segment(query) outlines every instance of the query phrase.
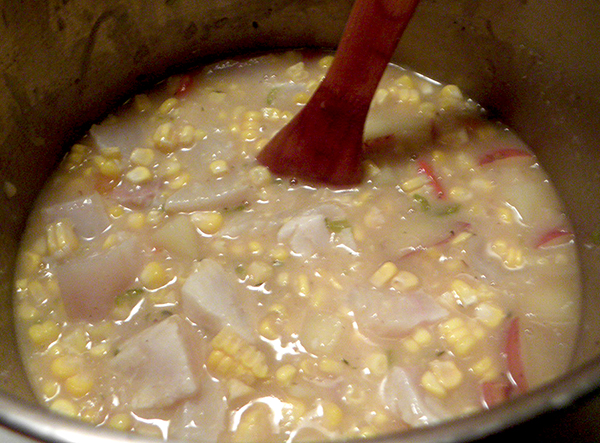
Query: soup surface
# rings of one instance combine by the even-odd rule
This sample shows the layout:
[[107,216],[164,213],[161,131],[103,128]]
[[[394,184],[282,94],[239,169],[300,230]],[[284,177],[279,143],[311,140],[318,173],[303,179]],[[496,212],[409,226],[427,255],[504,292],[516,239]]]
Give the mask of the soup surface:
[[15,294],[16,316],[24,361],[40,401],[54,411],[95,424],[156,436],[211,441],[298,441],[370,436],[429,424],[485,409],[560,375],[567,368],[575,339],[579,313],[579,284],[574,238],[560,202],[532,152],[507,127],[482,119],[483,111],[452,85],[443,86],[401,67],[389,66],[374,99],[365,131],[365,181],[358,187],[337,189],[274,176],[254,159],[261,148],[307,101],[333,60],[330,55],[308,51],[220,61],[193,74],[169,78],[150,93],[136,96],[73,147],[47,185],[32,216],[21,248]]

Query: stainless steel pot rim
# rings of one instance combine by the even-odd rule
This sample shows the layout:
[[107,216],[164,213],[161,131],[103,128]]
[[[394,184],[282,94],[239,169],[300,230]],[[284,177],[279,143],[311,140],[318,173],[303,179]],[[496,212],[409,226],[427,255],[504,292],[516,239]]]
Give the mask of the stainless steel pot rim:
[[[484,411],[450,421],[408,431],[398,434],[382,435],[369,440],[375,442],[385,442],[420,443],[430,442],[443,443],[463,443],[480,439],[544,414],[564,409],[592,394],[600,389],[600,357],[566,374],[555,381],[505,403],[488,411]],[[154,441],[136,434],[127,434],[104,428],[94,428],[81,422],[54,415],[41,406],[25,402],[9,394],[2,394],[0,398],[0,424],[8,428],[44,442],[53,443],[108,443],[147,442]]]

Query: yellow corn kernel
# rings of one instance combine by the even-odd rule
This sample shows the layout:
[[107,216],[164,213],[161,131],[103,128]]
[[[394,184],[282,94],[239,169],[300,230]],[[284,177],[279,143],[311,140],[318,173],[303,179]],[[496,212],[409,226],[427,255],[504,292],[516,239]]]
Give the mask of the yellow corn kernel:
[[465,188],[461,186],[455,186],[449,189],[448,194],[451,200],[458,202],[464,202],[470,200],[473,196],[472,192]]
[[211,342],[213,350],[209,356],[207,363],[207,367],[222,376],[229,378],[233,377],[241,380],[248,384],[252,384],[256,378],[265,378],[268,373],[268,367],[265,360],[265,355],[253,346],[249,344],[230,327],[225,327],[215,336]]
[[318,369],[327,374],[335,375],[339,375],[343,373],[347,366],[341,361],[328,358],[323,358],[319,360],[318,365]]
[[200,229],[203,233],[211,235],[217,233],[222,227],[224,223],[224,218],[220,212],[212,211],[200,211],[192,214],[190,218],[191,221],[196,228]]
[[[453,245],[455,245],[463,242],[473,236],[473,233],[465,231],[464,231],[455,236],[450,242]],[[460,264],[460,261],[456,261],[455,264]]]
[[40,313],[38,309],[34,306],[27,302],[23,302],[18,305],[17,310],[17,315],[19,319],[25,322],[32,322],[38,320],[40,317]]
[[306,80],[309,78],[309,74],[305,67],[304,62],[299,62],[289,67],[286,71],[286,74],[292,81],[297,82],[301,82]]
[[20,263],[20,267],[23,271],[23,273],[28,275],[33,273],[39,270],[42,262],[41,259],[41,255],[30,251],[28,251],[21,255]]
[[440,91],[440,101],[442,105],[446,104],[453,104],[457,102],[463,102],[463,95],[459,87],[455,85],[445,85]]
[[187,184],[190,178],[190,177],[189,173],[185,172],[184,172],[169,181],[168,186],[170,189],[175,190],[180,189]]
[[176,142],[174,134],[174,126],[172,122],[168,122],[162,124],[158,126],[153,135],[152,139],[156,147],[160,150],[164,152],[172,152],[176,146]]
[[390,262],[386,262],[370,277],[369,282],[374,286],[378,288],[382,287],[392,279],[398,272],[398,268],[394,263]]
[[283,406],[282,411],[285,423],[296,423],[303,417],[307,410],[306,406],[302,401],[295,398],[287,398]]
[[409,352],[410,353],[415,354],[421,350],[421,346],[411,337],[407,337],[403,339],[402,339],[401,343],[405,351]]
[[463,306],[470,306],[478,301],[478,297],[477,292],[472,286],[460,279],[455,279],[451,284],[451,289],[456,295],[460,301]]
[[50,368],[52,374],[59,379],[66,379],[74,375],[80,371],[82,364],[81,359],[77,357],[69,355],[64,355],[59,357],[52,361]]
[[248,249],[251,254],[259,255],[260,253],[261,255],[264,250],[264,249],[261,243],[257,241],[253,240],[248,243]]
[[50,410],[56,413],[72,418],[77,416],[78,412],[77,408],[73,402],[67,399],[56,399],[50,406]]
[[331,431],[339,427],[342,421],[343,417],[343,413],[341,409],[338,405],[333,402],[325,400],[321,402],[320,406],[322,417],[322,425],[327,429]]
[[42,386],[42,393],[46,399],[51,399],[55,397],[60,391],[60,386],[58,382],[54,381],[46,381]]
[[440,384],[447,390],[451,390],[457,388],[462,382],[464,376],[453,361],[433,360],[429,365],[431,371],[435,376]]
[[278,246],[278,247],[273,248],[270,253],[270,257],[274,260],[279,262],[283,262],[289,258],[289,251],[286,249],[282,247]]
[[277,108],[271,107],[266,107],[262,109],[264,119],[270,121],[278,121],[281,117],[281,110]]
[[130,182],[134,184],[139,185],[151,181],[153,177],[152,173],[147,167],[143,166],[136,166],[125,174],[125,178]]
[[416,176],[405,181],[401,184],[401,188],[405,193],[410,193],[419,189],[429,183],[429,179],[425,174],[420,174]]
[[249,176],[250,180],[254,185],[259,186],[263,186],[267,184],[271,181],[271,174],[268,168],[264,166],[260,165],[252,168],[249,172]]
[[111,205],[108,209],[108,213],[111,218],[116,219],[122,217],[125,212],[124,208],[122,206],[116,205]]
[[502,207],[497,209],[497,214],[499,221],[506,224],[510,224],[514,222],[514,218],[513,213],[510,209],[505,207]]
[[490,381],[496,379],[499,375],[499,371],[491,357],[484,357],[477,361],[470,369],[473,374],[483,381]]
[[250,284],[255,286],[260,285],[267,281],[273,274],[273,270],[272,266],[262,261],[252,261],[248,266],[247,270]]
[[73,223],[68,219],[64,219],[49,225],[46,230],[46,239],[48,252],[55,257],[62,258],[69,255],[79,247],[79,240],[74,231]]
[[369,369],[370,373],[377,376],[382,376],[387,373],[389,364],[387,355],[382,352],[374,352],[366,357],[365,364],[366,368]]
[[241,417],[232,439],[233,443],[263,442],[272,440],[272,427],[270,413],[267,406],[260,403],[256,403],[251,407],[246,409],[243,413]]
[[60,331],[59,327],[54,321],[48,320],[42,323],[32,325],[28,330],[28,334],[30,341],[36,345],[41,346],[47,346],[53,342],[59,337]]
[[174,97],[172,97],[167,99],[160,105],[158,109],[158,113],[163,116],[169,114],[176,107],[178,103],[178,99]]
[[419,105],[421,102],[420,92],[416,89],[400,88],[398,92],[398,101],[406,103],[413,105]]
[[104,240],[102,245],[102,249],[109,249],[119,243],[119,237],[115,234],[109,234]]
[[394,81],[394,84],[399,87],[408,88],[414,88],[415,86],[413,80],[409,75],[405,74],[400,77]]
[[205,140],[208,136],[207,132],[201,129],[196,129],[194,133],[194,139],[199,141],[200,140]]
[[429,102],[422,102],[419,106],[418,111],[419,113],[428,118],[434,118],[436,114],[437,110],[436,106],[433,103]]
[[85,373],[80,373],[74,375],[70,377],[65,380],[64,385],[66,391],[75,397],[79,398],[84,396],[90,392],[94,384],[93,378],[89,374]]
[[320,68],[325,69],[329,69],[330,66],[334,59],[334,56],[330,55],[326,55],[319,60],[318,65]]
[[275,316],[271,315],[268,315],[260,322],[258,330],[259,334],[269,340],[274,340],[280,337],[281,335],[278,329],[277,324],[277,320]]
[[435,396],[439,398],[443,398],[447,396],[447,391],[444,387],[439,381],[432,371],[429,370],[425,372],[421,378],[421,386],[427,391]]
[[146,215],[142,213],[132,213],[128,215],[127,220],[127,226],[132,229],[140,229],[144,227],[146,223]]
[[462,319],[456,317],[451,319],[450,319],[440,325],[440,329],[442,336],[447,342],[454,354],[460,357],[466,356],[474,347],[478,339],[476,335]]
[[185,125],[180,131],[178,137],[179,142],[188,145],[192,143],[193,143],[196,138],[196,129],[191,125]]
[[311,293],[310,292],[311,288],[310,281],[307,275],[305,274],[299,274],[296,280],[296,287],[297,293],[301,296],[306,296]]
[[298,371],[296,367],[290,364],[285,364],[277,369],[275,373],[275,377],[276,381],[279,386],[284,387],[290,386],[296,375]]
[[419,286],[420,282],[419,278],[414,274],[408,271],[402,270],[397,273],[391,280],[391,286],[395,289],[399,291],[405,291],[413,289]]
[[89,351],[90,355],[97,358],[102,357],[108,354],[110,350],[110,345],[107,343],[101,343],[99,344],[91,347]]
[[152,261],[145,266],[140,275],[140,281],[146,288],[151,289],[156,289],[165,285],[170,281],[170,277],[162,265],[158,262]]
[[209,168],[212,174],[216,176],[221,176],[228,172],[229,168],[227,162],[224,160],[214,160],[209,166]]
[[375,103],[379,105],[383,104],[387,99],[389,95],[389,91],[387,89],[383,88],[378,88],[375,93],[373,99],[373,103]]
[[162,177],[167,178],[167,179],[176,177],[180,174],[182,170],[182,166],[180,162],[175,158],[168,158],[161,163],[157,173]]
[[155,157],[154,151],[149,148],[135,148],[132,152],[130,156],[130,161],[134,164],[139,166],[143,166],[147,167],[153,164]]
[[484,324],[490,328],[494,328],[498,326],[503,322],[506,317],[506,314],[503,310],[493,303],[489,302],[484,302],[475,307],[475,317]]
[[431,333],[426,329],[422,327],[420,327],[415,330],[411,336],[414,341],[421,346],[427,346],[432,343],[433,339],[433,337]]
[[257,139],[259,135],[259,131],[256,129],[244,129],[246,130],[241,131],[240,135],[242,140],[250,142],[251,141],[253,141]]
[[150,110],[152,106],[152,102],[146,94],[139,94],[134,97],[134,105],[138,112],[142,113],[146,112]]
[[288,272],[279,272],[276,277],[276,281],[279,286],[286,287],[290,282],[290,277]]
[[304,105],[308,102],[310,98],[309,94],[301,92],[294,95],[293,100],[295,104],[300,105]]
[[111,416],[108,421],[108,426],[116,430],[124,432],[131,429],[133,424],[133,420],[130,414],[124,413],[118,413]]

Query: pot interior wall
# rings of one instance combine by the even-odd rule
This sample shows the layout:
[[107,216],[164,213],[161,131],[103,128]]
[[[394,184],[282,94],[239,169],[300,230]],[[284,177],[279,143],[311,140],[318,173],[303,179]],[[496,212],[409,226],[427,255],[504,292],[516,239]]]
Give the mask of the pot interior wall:
[[[3,187],[0,204],[0,390],[27,399],[31,398],[17,353],[11,322],[10,289],[16,248],[29,208],[48,174],[62,156],[65,146],[77,139],[87,127],[128,96],[173,72],[206,58],[270,48],[313,46],[335,47],[352,2],[345,0],[256,0],[249,2],[222,0],[199,2],[192,0],[109,0],[101,3],[90,0],[53,1],[27,0],[20,2],[0,1],[0,180]],[[423,0],[396,54],[395,60],[431,77],[460,85],[467,93],[516,130],[534,148],[565,201],[578,237],[585,295],[582,332],[574,366],[596,359],[600,340],[600,251],[592,241],[600,224],[600,193],[599,178],[600,152],[596,149],[597,130],[600,126],[600,64],[593,43],[600,33],[600,3],[592,0],[572,0],[567,8],[562,1],[499,0],[492,2],[474,2],[470,0]]]

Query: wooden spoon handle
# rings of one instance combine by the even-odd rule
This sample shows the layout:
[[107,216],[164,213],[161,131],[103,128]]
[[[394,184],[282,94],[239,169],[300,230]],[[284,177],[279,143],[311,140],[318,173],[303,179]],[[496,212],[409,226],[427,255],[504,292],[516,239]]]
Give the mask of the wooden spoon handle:
[[391,58],[405,29],[417,6],[419,0],[357,0],[353,7],[333,62],[328,74],[323,82],[325,88],[330,90],[337,94],[351,94],[355,100],[366,100],[370,101],[385,69]]

